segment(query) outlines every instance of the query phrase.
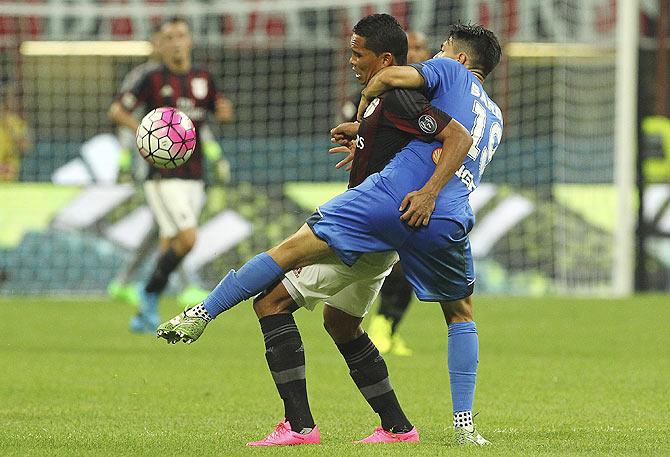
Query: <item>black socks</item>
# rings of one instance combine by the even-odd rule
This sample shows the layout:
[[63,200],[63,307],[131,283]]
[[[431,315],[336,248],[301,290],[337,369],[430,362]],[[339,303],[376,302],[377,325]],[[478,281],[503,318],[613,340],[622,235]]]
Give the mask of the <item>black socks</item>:
[[387,367],[384,360],[366,333],[352,341],[337,346],[350,369],[350,375],[364,397],[376,413],[380,416],[383,430],[396,433],[404,433],[410,431],[413,427],[405,415],[400,406],[390,382]]
[[158,258],[157,264],[153,273],[145,288],[146,293],[161,293],[165,288],[168,282],[169,276],[178,266],[183,258],[177,255],[171,247]]
[[278,391],[284,403],[286,420],[290,423],[292,430],[296,432],[314,427],[314,421],[309,406],[306,389],[304,349],[299,331],[291,314],[280,314],[263,317],[259,320],[264,337],[266,349],[266,359]]

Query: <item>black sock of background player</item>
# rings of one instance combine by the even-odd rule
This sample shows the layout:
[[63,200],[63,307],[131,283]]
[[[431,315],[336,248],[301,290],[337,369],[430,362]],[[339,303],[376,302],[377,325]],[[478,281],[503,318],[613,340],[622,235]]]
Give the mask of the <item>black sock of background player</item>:
[[266,350],[265,356],[279,394],[284,403],[285,417],[290,424],[293,431],[297,432],[314,427],[314,422],[309,405],[306,387],[304,349],[299,331],[291,314],[277,314],[263,317],[259,319],[265,342]]
[[412,297],[412,288],[404,274],[398,262],[394,267],[390,275],[385,280],[380,292],[381,302],[378,314],[386,317],[392,320],[392,333],[395,333],[397,327],[406,312]]
[[165,288],[168,282],[169,276],[178,266],[183,258],[182,256],[178,256],[172,248],[168,248],[159,258],[153,273],[148,282],[144,290],[149,293],[161,293]]
[[380,417],[383,429],[396,433],[404,433],[410,431],[413,427],[400,406],[390,382],[387,367],[383,358],[366,333],[352,341],[336,345],[345,359],[350,371],[350,375],[361,393],[373,409]]

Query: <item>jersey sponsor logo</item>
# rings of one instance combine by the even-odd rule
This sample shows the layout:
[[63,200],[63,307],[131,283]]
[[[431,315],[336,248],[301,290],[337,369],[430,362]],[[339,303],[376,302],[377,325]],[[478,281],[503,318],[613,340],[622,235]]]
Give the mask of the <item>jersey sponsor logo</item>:
[[202,99],[206,97],[208,92],[208,84],[206,79],[201,77],[196,77],[191,80],[191,91],[194,97],[198,99]]
[[368,106],[365,111],[363,115],[363,119],[368,117],[373,113],[380,102],[380,98],[375,98]]
[[[467,169],[466,165],[461,165],[461,167],[455,172],[455,176],[459,178],[461,181],[467,188],[470,192],[474,191],[476,188],[474,176],[471,171]],[[439,147],[434,149],[432,153],[432,158],[433,162],[437,165],[441,156],[443,148]]]
[[470,192],[474,191],[476,187],[475,183],[474,176],[471,171],[467,169],[466,165],[461,165],[461,166],[455,173],[455,174],[467,188]]
[[171,86],[166,84],[167,85],[162,86],[160,90],[160,96],[163,97],[170,97],[172,96],[174,92],[172,87]]
[[437,129],[437,122],[433,116],[429,115],[423,115],[419,118],[418,123],[419,127],[424,133],[429,134],[434,134]]

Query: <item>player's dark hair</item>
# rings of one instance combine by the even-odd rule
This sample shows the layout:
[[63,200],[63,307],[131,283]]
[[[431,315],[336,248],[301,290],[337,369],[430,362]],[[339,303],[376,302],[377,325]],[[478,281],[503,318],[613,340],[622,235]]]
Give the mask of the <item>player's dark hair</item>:
[[391,53],[394,57],[398,65],[405,65],[407,61],[408,44],[406,34],[398,21],[393,16],[381,13],[367,16],[360,20],[353,28],[353,33],[365,38],[365,47],[378,55],[385,52]]
[[456,50],[462,49],[468,53],[469,58],[473,59],[473,67],[479,69],[485,77],[496,67],[500,60],[502,54],[501,47],[494,33],[480,25],[458,23],[451,26],[449,30],[448,39],[451,39]]
[[156,34],[161,32],[161,30],[163,23],[155,23],[151,25],[150,35],[152,36]]
[[161,24],[161,29],[163,25],[170,24],[177,24],[182,23],[186,25],[189,30],[191,29],[189,21],[184,17],[182,16],[171,16],[163,21]]

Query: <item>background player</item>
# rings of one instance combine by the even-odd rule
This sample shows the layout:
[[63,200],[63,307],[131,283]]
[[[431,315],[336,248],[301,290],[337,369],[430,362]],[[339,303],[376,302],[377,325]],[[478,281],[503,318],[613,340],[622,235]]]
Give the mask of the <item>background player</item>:
[[[124,264],[121,270],[108,286],[108,293],[115,298],[137,306],[139,302],[139,297],[137,285],[130,282],[138,268],[152,251],[158,231],[154,224],[133,254],[132,258]],[[143,181],[148,171],[148,164],[135,153],[136,148],[135,131],[123,125],[119,125],[118,136],[121,147],[119,158],[119,170],[123,173],[132,173],[134,180]],[[121,94],[131,91],[148,73],[157,69],[162,65],[161,34],[161,25],[152,28],[150,40],[152,45],[152,52],[147,61],[135,67],[124,77],[119,90]],[[142,118],[147,113],[146,106],[137,105],[133,114],[138,118]],[[113,115],[114,109],[110,107],[109,114],[110,118],[114,121]]]
[[[186,164],[173,170],[160,169],[151,167],[144,187],[147,200],[159,227],[160,243],[160,255],[155,268],[145,287],[140,290],[141,303],[138,314],[131,320],[131,331],[154,331],[160,321],[157,311],[159,296],[166,286],[170,275],[192,248],[196,240],[198,218],[204,202],[204,163],[201,143],[199,139],[194,154]],[[232,122],[234,118],[232,103],[217,92],[212,75],[205,68],[193,66],[191,59],[192,41],[188,23],[183,18],[172,18],[161,26],[164,64],[146,74],[130,89],[120,94],[110,109],[110,116],[119,124],[135,130],[139,123],[132,111],[142,102],[148,110],[163,106],[173,106],[187,114],[195,124],[197,133],[206,120],[207,112],[213,113],[216,120],[223,122]]]
[[[398,332],[398,326],[401,320],[405,315],[412,298],[412,288],[405,277],[400,263],[396,263],[388,277],[384,282],[380,292],[380,306],[376,315],[372,317],[368,330],[370,338],[382,354],[389,352],[396,355],[405,356],[410,356],[412,352]],[[408,46],[407,63],[411,64],[421,62],[430,58],[432,54],[428,48],[426,36],[422,32],[414,31],[407,31]],[[360,93],[356,103],[356,107],[353,111],[354,120],[360,99]]]

